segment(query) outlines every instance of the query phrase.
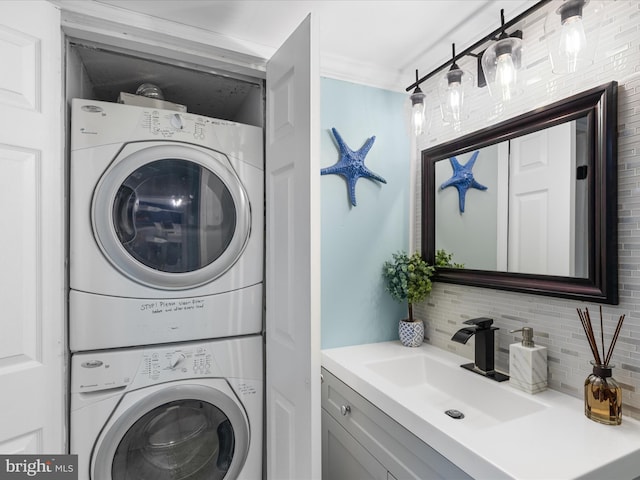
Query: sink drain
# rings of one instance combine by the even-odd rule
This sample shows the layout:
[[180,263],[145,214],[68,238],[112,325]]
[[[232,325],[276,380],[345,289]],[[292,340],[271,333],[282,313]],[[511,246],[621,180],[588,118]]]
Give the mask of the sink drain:
[[463,413],[459,411],[454,409],[449,409],[451,410],[446,410],[445,413],[446,414],[452,418],[457,419],[462,419],[464,418],[464,414]]

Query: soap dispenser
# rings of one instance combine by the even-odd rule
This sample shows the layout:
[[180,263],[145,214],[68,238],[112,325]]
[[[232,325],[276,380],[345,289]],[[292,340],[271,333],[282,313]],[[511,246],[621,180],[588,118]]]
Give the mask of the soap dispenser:
[[529,327],[524,327],[517,330],[511,330],[509,333],[522,332],[522,341],[509,345],[509,374],[510,378],[509,383],[519,389],[531,394],[537,393],[547,388],[547,349],[543,346],[536,346],[533,340],[533,329]]

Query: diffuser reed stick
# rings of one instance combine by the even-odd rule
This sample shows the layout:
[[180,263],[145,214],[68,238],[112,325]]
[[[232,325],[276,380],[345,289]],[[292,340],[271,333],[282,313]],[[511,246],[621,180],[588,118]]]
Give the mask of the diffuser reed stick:
[[625,316],[625,314],[623,314],[619,319],[616,328],[612,341],[612,342],[607,353],[605,361],[605,364],[609,365],[609,361],[613,352],[613,349],[619,335]]
[[600,306],[600,317],[601,337],[602,351],[603,359],[605,356],[604,335],[603,321],[602,310],[602,306]]
[[578,315],[580,319],[588,341],[590,347],[595,360],[597,364],[601,364],[592,328],[590,321],[591,320],[587,320],[588,310],[587,308],[586,313],[581,311],[580,309],[577,309]]
[[592,322],[588,308],[587,308],[582,312],[578,307],[577,312],[594,358],[596,365],[608,365],[612,355],[614,347],[617,341],[623,323],[625,318],[624,314],[620,316],[616,326],[616,328],[610,344],[608,350],[605,349],[604,332],[604,325],[602,312],[602,308],[600,305],[600,336],[602,352],[602,356],[600,355],[595,334],[593,328]]

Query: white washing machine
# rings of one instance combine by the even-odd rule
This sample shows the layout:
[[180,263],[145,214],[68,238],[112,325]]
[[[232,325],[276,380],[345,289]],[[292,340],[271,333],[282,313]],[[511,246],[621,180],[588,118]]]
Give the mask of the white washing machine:
[[172,342],[258,333],[262,328],[262,309],[264,202],[263,137],[262,128],[185,113],[113,103],[73,99],[71,115],[70,213],[70,349],[78,351]]
[[70,452],[78,455],[79,480],[170,480],[188,479],[192,480],[241,479],[254,480],[262,478],[263,388],[262,336],[249,336],[239,338],[77,353],[71,358]]

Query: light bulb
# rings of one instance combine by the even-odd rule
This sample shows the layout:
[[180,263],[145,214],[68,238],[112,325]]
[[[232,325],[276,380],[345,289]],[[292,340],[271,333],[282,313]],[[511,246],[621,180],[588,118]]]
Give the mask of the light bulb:
[[580,55],[586,47],[587,41],[581,16],[575,15],[562,21],[559,43],[559,54],[566,62],[568,72],[573,73],[577,70]]
[[415,135],[418,136],[424,133],[426,120],[425,119],[425,95],[418,86],[410,97],[412,104],[412,112],[411,117],[412,121],[412,125]]
[[451,68],[447,73],[440,81],[438,86],[440,93],[440,100],[443,122],[452,124],[457,130],[466,118],[468,113],[468,106],[465,105],[465,92],[473,82],[473,77],[467,72],[461,69],[454,61]]
[[512,91],[515,86],[517,77],[517,72],[510,52],[508,53],[504,53],[498,56],[496,60],[496,79],[495,81],[502,94],[502,98],[505,102],[511,100]]
[[424,133],[424,127],[425,121],[424,112],[425,108],[424,103],[417,103],[412,106],[412,122],[414,133],[417,137],[418,136]]
[[460,82],[453,82],[449,84],[447,92],[447,101],[452,117],[455,122],[461,121],[461,113],[463,98],[463,93],[462,86]]

